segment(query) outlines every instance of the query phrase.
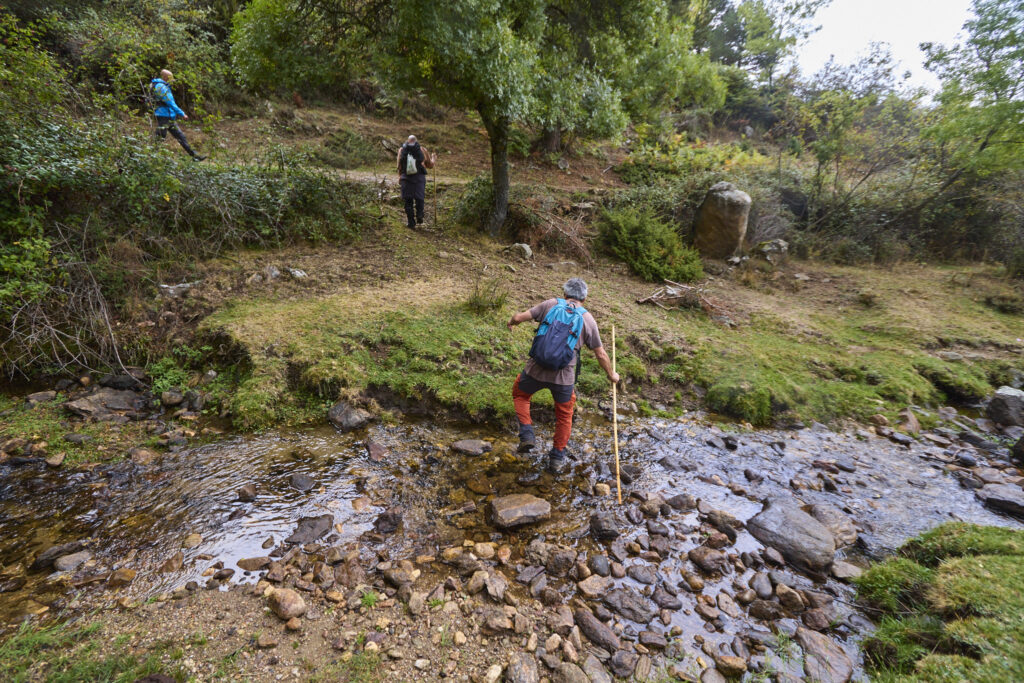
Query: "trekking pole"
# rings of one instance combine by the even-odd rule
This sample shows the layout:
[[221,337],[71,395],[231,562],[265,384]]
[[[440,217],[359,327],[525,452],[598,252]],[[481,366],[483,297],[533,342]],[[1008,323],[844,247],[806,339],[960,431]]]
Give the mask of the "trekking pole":
[[[619,452],[617,424],[617,384],[613,382],[613,433],[615,464],[616,480],[618,504],[622,504],[620,475]],[[615,328],[613,324],[612,331],[612,355],[613,375],[616,371]]]

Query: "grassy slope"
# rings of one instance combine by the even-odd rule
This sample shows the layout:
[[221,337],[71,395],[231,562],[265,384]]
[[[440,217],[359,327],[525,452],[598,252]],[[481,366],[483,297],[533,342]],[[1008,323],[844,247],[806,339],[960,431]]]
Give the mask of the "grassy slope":
[[[708,282],[708,292],[739,325],[732,330],[699,311],[668,312],[634,302],[654,287],[624,273],[622,265],[600,261],[590,270],[544,267],[550,256],[538,256],[539,265],[515,263],[516,273],[508,270],[509,259],[494,242],[448,228],[444,234],[410,233],[399,227],[386,227],[365,240],[379,246],[377,253],[339,251],[315,266],[344,272],[371,269],[357,284],[340,279],[315,291],[262,290],[233,298],[202,323],[202,329],[232,338],[244,351],[252,370],[232,399],[236,421],[249,428],[315,415],[340,394],[356,395],[370,388],[415,401],[429,397],[456,413],[481,418],[510,418],[509,386],[527,352],[531,333],[526,325],[509,334],[503,325],[509,314],[556,293],[566,277],[578,271],[591,285],[590,307],[607,339],[612,323],[618,327],[620,367],[632,378],[634,397],[670,405],[694,383],[708,389],[712,408],[755,422],[767,422],[781,414],[820,420],[898,411],[908,404],[939,404],[955,398],[981,398],[1020,361],[1020,318],[991,311],[981,299],[1007,286],[981,268],[902,267],[889,271],[792,262],[773,274],[737,272]],[[476,312],[465,305],[477,283],[496,277],[509,299],[495,311]],[[581,395],[596,400],[606,389],[595,363],[588,359],[581,380]],[[974,355],[973,359],[948,363],[933,354],[939,348],[955,348]],[[811,274],[809,284],[793,280],[795,270]],[[859,303],[870,285],[874,304]]]
[[947,523],[905,544],[900,556],[873,567],[857,581],[861,597],[885,613],[878,631],[863,644],[877,680],[942,682],[967,680],[997,683],[1024,680],[1024,593],[1019,589],[1024,581],[1024,532],[992,527],[981,527],[960,523]]

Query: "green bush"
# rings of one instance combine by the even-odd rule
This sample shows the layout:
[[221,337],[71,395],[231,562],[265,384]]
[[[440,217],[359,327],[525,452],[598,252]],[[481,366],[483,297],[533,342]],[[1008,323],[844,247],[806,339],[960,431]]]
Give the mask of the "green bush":
[[704,274],[699,255],[696,251],[684,245],[678,233],[667,224],[648,211],[641,211],[634,208],[622,208],[602,211],[599,221],[599,237],[602,244],[609,253],[626,262],[634,273],[646,280],[654,282],[667,279],[679,282],[688,282],[700,279]]
[[356,131],[343,127],[328,135],[321,147],[315,154],[316,158],[326,164],[339,169],[352,169],[373,164],[382,160],[382,156],[379,145],[375,145],[365,137]]
[[706,398],[707,405],[711,410],[728,416],[747,421],[756,426],[764,426],[771,423],[772,413],[772,398],[770,390],[763,386],[755,386],[748,382],[730,382],[726,381],[714,384],[708,391]]
[[1007,274],[1012,278],[1017,279],[1024,280],[1024,245],[1011,251],[1006,261]]
[[494,193],[492,183],[489,177],[482,175],[475,178],[467,184],[465,189],[456,202],[452,215],[453,219],[457,224],[476,229],[480,229],[485,223],[493,202]]

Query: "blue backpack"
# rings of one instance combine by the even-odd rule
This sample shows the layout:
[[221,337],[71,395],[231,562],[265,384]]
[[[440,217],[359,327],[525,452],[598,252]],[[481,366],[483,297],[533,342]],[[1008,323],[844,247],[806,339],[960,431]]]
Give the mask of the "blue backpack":
[[575,357],[577,343],[583,328],[583,317],[587,310],[580,306],[570,307],[565,299],[558,298],[555,306],[550,309],[535,335],[529,356],[542,367],[549,370],[559,370],[569,366]]

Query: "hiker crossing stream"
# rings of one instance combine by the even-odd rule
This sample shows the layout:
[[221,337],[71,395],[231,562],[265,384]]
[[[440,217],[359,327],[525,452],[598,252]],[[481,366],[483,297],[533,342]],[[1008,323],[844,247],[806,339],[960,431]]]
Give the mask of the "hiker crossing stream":
[[[913,535],[950,519],[1020,528],[1020,522],[985,508],[963,479],[966,445],[892,441],[865,430],[830,431],[819,425],[797,430],[738,431],[699,413],[676,419],[628,417],[621,422],[623,506],[617,505],[609,423],[603,416],[591,414],[577,420],[571,472],[556,478],[543,471],[542,457],[516,454],[514,435],[472,425],[462,428],[419,422],[376,423],[347,434],[322,426],[229,437],[159,456],[146,465],[128,461],[60,472],[34,462],[0,463],[0,562],[5,566],[0,604],[3,625],[14,625],[27,614],[54,615],[98,605],[183,597],[210,589],[250,591],[258,583],[295,589],[311,605],[325,600],[358,609],[361,585],[408,603],[414,620],[427,596],[438,605],[458,594],[474,595],[483,632],[505,633],[520,650],[532,639],[542,666],[556,670],[569,655],[549,639],[544,624],[578,640],[572,651],[580,663],[622,675],[679,665],[696,677],[708,663],[727,676],[768,670],[797,679],[840,680],[864,676],[857,641],[874,628],[847,581],[872,558],[884,556]],[[779,634],[786,639],[800,656],[779,655]]]

